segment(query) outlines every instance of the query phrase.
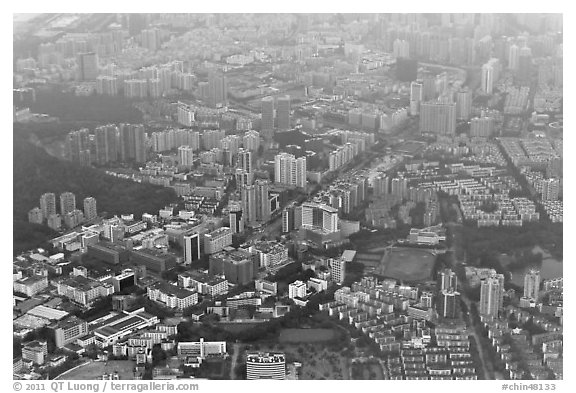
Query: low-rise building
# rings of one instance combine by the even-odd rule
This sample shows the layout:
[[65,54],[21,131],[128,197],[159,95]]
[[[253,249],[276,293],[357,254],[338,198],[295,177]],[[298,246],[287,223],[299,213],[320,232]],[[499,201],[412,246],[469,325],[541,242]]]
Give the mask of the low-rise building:
[[288,258],[288,249],[284,246],[277,242],[267,241],[261,241],[250,247],[250,251],[257,253],[259,260],[259,267],[273,267],[287,262]]
[[90,323],[90,329],[93,330],[94,338],[94,342],[98,347],[103,348],[115,344],[119,340],[129,335],[138,330],[153,326],[159,322],[158,317],[144,312],[143,307],[132,312],[126,312],[118,313],[114,312],[109,314]]
[[254,257],[254,254],[242,249],[236,249],[238,250],[223,251],[210,256],[209,265],[209,274],[214,275],[224,275],[227,280],[233,284],[245,285],[251,282],[254,278],[257,271],[257,262]]
[[204,235],[204,253],[210,255],[214,254],[221,251],[226,247],[232,245],[232,230],[227,227],[222,227],[208,234]]
[[76,339],[82,337],[88,333],[88,324],[83,320],[74,316],[70,316],[70,317],[57,323],[57,324],[52,327],[54,334],[56,347],[61,348],[68,344],[76,341]]
[[277,295],[277,283],[264,280],[256,280],[255,283],[255,289],[260,292],[275,296]]
[[48,352],[47,345],[46,341],[38,341],[33,341],[23,344],[22,349],[22,359],[30,361],[37,365],[43,365],[47,359]]
[[307,288],[306,283],[303,282],[299,280],[298,280],[290,284],[289,285],[289,297],[290,299],[299,298],[303,298],[306,296]]
[[15,292],[19,292],[24,294],[30,297],[35,295],[48,287],[48,278],[43,276],[32,276],[17,280],[13,282],[13,288]]
[[184,288],[192,288],[201,294],[215,296],[224,294],[228,292],[228,281],[224,278],[216,276],[211,276],[207,274],[197,273],[190,273],[186,272],[178,275],[178,285]]
[[170,269],[176,266],[176,258],[172,255],[165,252],[149,249],[143,249],[139,250],[132,250],[132,262],[137,264],[144,265],[148,269],[155,272],[162,272]]
[[83,306],[88,307],[96,300],[101,297],[105,297],[114,293],[114,287],[110,284],[94,280],[81,276],[75,276],[58,280],[56,283],[58,294],[64,296],[77,303]]
[[165,282],[158,282],[147,288],[147,292],[149,299],[159,302],[169,308],[173,308],[178,310],[182,310],[198,303],[198,294],[197,292],[178,287]]
[[247,380],[267,379],[282,380],[286,379],[286,366],[285,355],[282,353],[248,353],[246,356]]

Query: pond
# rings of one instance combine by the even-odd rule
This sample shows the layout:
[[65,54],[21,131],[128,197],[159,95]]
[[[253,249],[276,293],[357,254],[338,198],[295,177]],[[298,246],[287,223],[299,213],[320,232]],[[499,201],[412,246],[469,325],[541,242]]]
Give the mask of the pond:
[[[563,267],[562,262],[552,257],[547,250],[543,249],[539,246],[535,246],[532,250],[533,253],[541,253],[543,256],[542,264],[540,268],[540,272],[541,280],[554,278],[557,277],[561,277],[563,274]],[[511,282],[519,286],[523,287],[524,283],[524,276],[529,270],[534,267],[527,266],[522,268],[513,270],[512,273],[512,278]]]

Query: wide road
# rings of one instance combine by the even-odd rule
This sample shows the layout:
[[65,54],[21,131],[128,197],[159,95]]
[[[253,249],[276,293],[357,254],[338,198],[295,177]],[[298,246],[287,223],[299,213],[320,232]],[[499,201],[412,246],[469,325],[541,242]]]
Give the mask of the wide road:
[[280,214],[275,218],[264,226],[262,231],[254,233],[248,237],[246,241],[248,242],[261,239],[263,236],[269,239],[274,238],[281,233],[282,227],[282,215]]
[[[484,375],[486,379],[494,379],[493,372],[489,372],[487,365],[486,360],[480,337],[478,335],[469,313],[466,316],[467,322],[469,327],[469,331],[474,339],[476,343],[476,347],[478,351]],[[468,310],[471,310],[471,302],[469,298],[463,293],[461,293],[461,298],[464,302],[468,308]]]
[[238,362],[238,358],[240,353],[240,348],[241,344],[238,343],[234,343],[233,345],[232,362],[230,372],[229,379],[232,380],[236,379],[235,372],[236,367]]

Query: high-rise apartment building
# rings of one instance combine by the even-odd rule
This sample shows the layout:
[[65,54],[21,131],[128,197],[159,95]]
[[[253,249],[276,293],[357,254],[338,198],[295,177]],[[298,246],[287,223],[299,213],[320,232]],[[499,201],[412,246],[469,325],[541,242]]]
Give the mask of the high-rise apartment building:
[[195,120],[195,112],[193,107],[182,102],[178,102],[177,107],[177,115],[178,123],[185,126],[190,127],[192,126]]
[[256,207],[256,217],[257,221],[266,222],[270,219],[271,211],[270,211],[269,188],[269,182],[266,180],[259,180],[261,179],[255,181]]
[[[282,212],[282,231],[283,233],[287,233],[294,229],[295,229],[295,211],[296,209],[292,207],[286,207]],[[301,209],[299,209],[300,214],[301,216]]]
[[438,276],[438,285],[439,283],[438,290],[440,291],[453,289],[451,290],[457,290],[457,278],[456,273],[449,269],[443,269]]
[[395,58],[406,58],[410,57],[410,43],[406,40],[396,39],[393,43],[393,54]]
[[500,63],[499,59],[495,58],[491,58],[488,62],[483,65],[481,69],[481,88],[483,93],[488,94],[493,94],[493,89],[500,76]]
[[460,306],[459,301],[460,297],[460,293],[451,289],[449,290],[442,290],[438,296],[437,307],[437,311],[440,316],[446,318],[458,318],[458,310]]
[[388,195],[390,187],[390,179],[388,176],[384,175],[380,175],[373,179],[373,184],[374,196],[378,197]]
[[469,88],[464,88],[456,91],[456,118],[459,120],[467,120],[470,118],[472,109],[472,92]]
[[346,264],[346,260],[342,258],[332,258],[328,260],[329,264],[329,268],[331,280],[338,284],[342,284],[344,282],[346,274],[345,270]]
[[296,174],[295,185],[298,187],[302,188],[306,188],[307,184],[307,162],[306,157],[300,157],[296,159]]
[[186,145],[184,146],[180,146],[178,149],[178,155],[179,165],[184,168],[189,169],[193,167],[194,155],[194,151],[192,147]]
[[401,200],[407,197],[408,195],[408,179],[400,177],[401,178],[393,178],[391,181],[391,189],[390,194],[396,198],[397,200]]
[[520,81],[526,82],[530,80],[533,67],[532,62],[532,49],[528,47],[524,47],[519,50],[518,64],[517,77]]
[[558,200],[560,192],[560,180],[557,178],[550,178],[548,179],[543,179],[539,181],[541,188],[541,199],[544,201],[554,200]]
[[250,224],[254,224],[257,219],[256,191],[255,185],[246,185],[241,188],[241,196],[242,208],[243,216],[246,222]]
[[256,131],[252,130],[248,130],[244,135],[242,140],[242,144],[243,148],[252,152],[258,151],[258,150],[260,146],[260,134]]
[[156,51],[160,46],[160,31],[156,27],[152,29],[147,29],[143,30],[140,34],[141,43],[142,47],[143,47],[151,51]]
[[295,186],[305,188],[307,184],[306,177],[306,157],[300,157],[296,159],[294,155],[287,153],[281,153],[275,156],[275,182],[277,183]]
[[242,148],[238,150],[237,157],[237,163],[236,167],[243,170],[248,173],[252,173],[253,172],[252,159],[252,151],[249,150],[245,148]]
[[210,150],[217,147],[220,147],[220,141],[226,137],[226,133],[225,130],[205,130],[200,137],[201,141],[201,145],[204,150]]
[[509,48],[508,57],[508,68],[513,71],[517,71],[518,70],[519,62],[519,55],[520,49],[516,44],[512,44]]
[[43,218],[46,219],[52,216],[57,214],[56,197],[54,193],[44,193],[40,198],[40,210],[41,208]]
[[337,209],[327,205],[310,202],[302,203],[300,210],[301,214],[301,226],[305,228],[320,229],[328,233],[338,232],[339,228],[339,222],[338,211]]
[[274,97],[269,96],[262,98],[261,103],[261,117],[262,115],[261,124],[261,129],[264,131],[272,131],[274,128]]
[[128,98],[146,98],[148,95],[148,83],[146,79],[127,79],[123,81],[123,88],[124,96]]
[[77,57],[79,75],[79,79],[83,81],[87,81],[94,80],[98,77],[99,72],[98,67],[98,56],[95,52],[79,53]]
[[83,202],[84,214],[84,218],[87,220],[91,220],[96,218],[97,216],[97,206],[96,199],[93,197],[86,197],[88,198],[84,198]]
[[94,131],[95,137],[96,157],[96,161],[100,166],[110,162],[116,161],[118,157],[117,145],[118,137],[118,128],[114,125],[107,125],[105,126],[96,127]]
[[496,318],[502,306],[503,301],[504,283],[504,279],[503,275],[499,274],[486,278],[481,281],[480,289],[481,289],[480,293],[479,314],[482,316],[492,317]]
[[220,74],[213,73],[209,75],[208,86],[208,96],[204,98],[206,98],[209,105],[213,107],[221,106],[225,106],[227,104],[228,88],[228,84],[227,77]]
[[184,235],[183,239],[184,243],[184,259],[186,264],[189,264],[195,261],[200,259],[200,247],[201,249],[200,240],[200,233],[191,233],[193,234]]
[[428,101],[433,100],[437,98],[436,89],[436,81],[434,76],[430,74],[425,74],[422,79],[423,95],[423,101]]
[[420,106],[420,129],[421,133],[430,133],[442,135],[454,135],[456,128],[456,104],[452,102],[432,101],[422,102]]
[[285,95],[287,96],[282,96],[277,98],[277,110],[276,112],[277,116],[278,130],[286,130],[290,129],[290,118],[291,104],[290,95]]
[[73,193],[69,192],[65,192],[60,195],[60,211],[63,216],[75,210],[76,208],[76,201],[75,196]]
[[229,225],[233,233],[240,233],[244,231],[244,220],[242,206],[241,204],[231,204],[229,214]]
[[122,161],[131,161],[131,160],[142,163],[146,161],[146,136],[143,125],[139,124],[120,124],[119,131],[120,153],[120,157]]
[[118,95],[119,91],[119,87],[120,83],[117,77],[111,76],[101,75],[97,77],[96,84],[96,90],[97,94],[102,95],[114,96]]
[[88,166],[91,164],[90,145],[89,134],[88,129],[82,129],[68,133],[65,140],[65,154],[67,159],[73,162],[79,163],[82,166]]
[[525,274],[524,281],[524,288],[523,292],[525,297],[536,301],[538,300],[540,284],[540,272],[536,270],[531,270]]
[[481,137],[488,138],[494,135],[495,127],[495,122],[494,118],[488,117],[476,117],[470,120],[470,137]]
[[412,81],[410,87],[410,113],[412,116],[419,115],[420,105],[423,100],[423,81]]
[[242,169],[237,168],[235,171],[236,187],[237,189],[241,189],[243,186],[247,185],[251,185],[253,182],[254,174],[250,172],[248,172]]

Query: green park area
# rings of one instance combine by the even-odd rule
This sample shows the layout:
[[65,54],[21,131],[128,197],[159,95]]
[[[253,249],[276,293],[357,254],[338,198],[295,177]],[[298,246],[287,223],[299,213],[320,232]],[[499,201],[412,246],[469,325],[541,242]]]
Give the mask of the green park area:
[[336,335],[333,329],[300,329],[294,328],[296,329],[282,329],[279,337],[279,341],[283,343],[312,343],[332,340]]

